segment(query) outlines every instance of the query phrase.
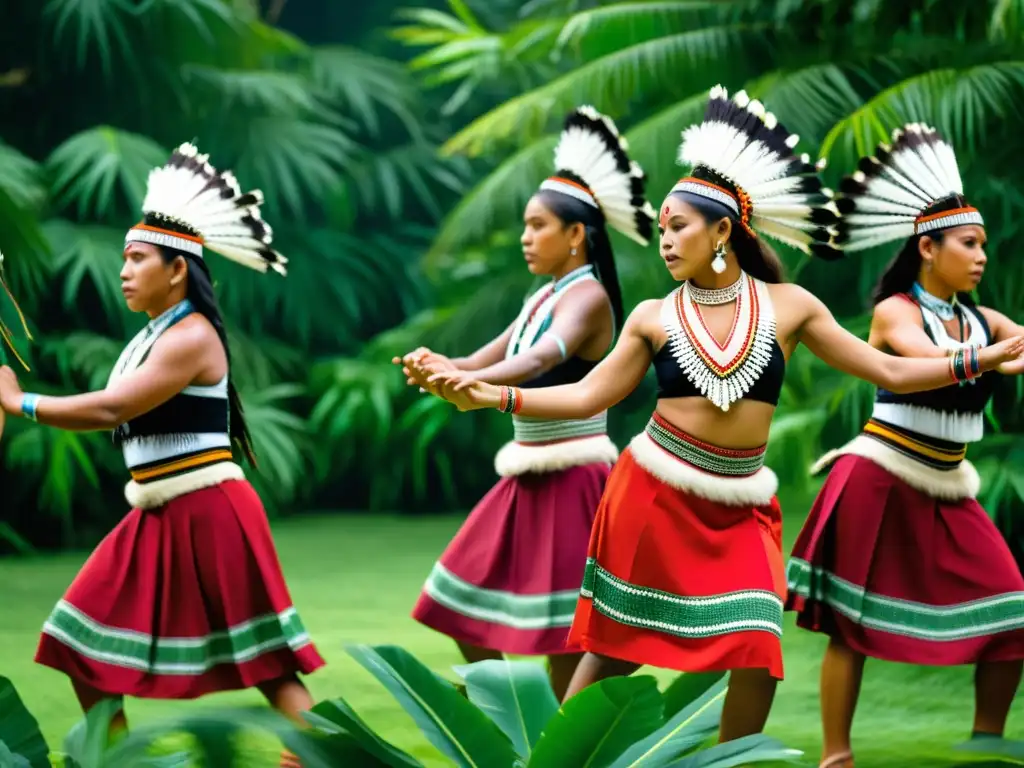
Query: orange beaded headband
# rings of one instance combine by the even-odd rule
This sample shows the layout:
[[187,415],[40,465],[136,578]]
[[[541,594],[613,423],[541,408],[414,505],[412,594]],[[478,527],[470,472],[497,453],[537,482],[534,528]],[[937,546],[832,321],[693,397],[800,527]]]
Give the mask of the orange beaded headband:
[[741,225],[751,236],[756,238],[756,234],[750,225],[750,218],[753,209],[749,195],[741,188],[737,187],[735,194],[729,190],[706,180],[688,176],[680,180],[670,192],[683,192],[698,195],[722,204],[738,217]]

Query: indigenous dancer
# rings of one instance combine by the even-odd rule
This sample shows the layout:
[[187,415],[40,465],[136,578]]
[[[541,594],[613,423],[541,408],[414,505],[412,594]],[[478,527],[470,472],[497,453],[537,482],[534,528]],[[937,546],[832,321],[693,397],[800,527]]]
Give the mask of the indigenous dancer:
[[[824,766],[851,767],[850,732],[866,656],[921,665],[977,664],[974,733],[1001,735],[1020,679],[1024,649],[1024,580],[1003,538],[975,499],[980,478],[965,457],[967,443],[983,438],[983,412],[993,391],[994,374],[980,376],[990,345],[1024,333],[1024,328],[992,309],[973,305],[967,293],[977,288],[986,263],[982,214],[966,202],[953,148],[932,128],[912,123],[894,132],[892,143],[859,162],[859,170],[841,184],[845,251],[855,251],[896,240],[906,241],[878,284],[869,344],[896,357],[935,358],[935,366],[948,365],[952,384],[922,393],[897,392],[881,381],[871,419],[854,441],[822,458],[814,471],[832,467],[795,545],[787,573],[790,595],[787,608],[798,611],[798,625],[830,636],[821,674]],[[1021,372],[1019,360],[1000,367],[1006,373]]]
[[[514,418],[514,439],[497,453],[495,467],[501,479],[477,505],[429,575],[412,617],[453,638],[468,661],[502,657],[502,653],[549,656],[553,688],[563,695],[581,654],[576,644],[565,644],[585,566],[587,541],[605,482],[619,451],[606,434],[606,414],[603,409],[582,418]],[[468,357],[450,360],[428,351],[418,350],[442,368],[472,372],[480,381],[536,387],[580,381],[609,350],[622,319],[622,300],[606,224],[645,245],[652,234],[654,213],[644,196],[644,176],[640,167],[629,160],[614,123],[588,106],[569,114],[555,156],[555,175],[545,180],[526,206],[522,247],[529,271],[552,279],[527,300],[519,316],[502,335]]]
[[[612,471],[598,511],[570,641],[588,650],[571,683],[568,696],[605,677],[631,673],[644,664],[686,671],[732,670],[720,734],[722,742],[762,730],[783,668],[781,639],[785,585],[776,476],[762,463],[788,357],[799,343],[834,367],[899,392],[939,388],[966,371],[944,359],[892,359],[841,328],[821,301],[799,286],[781,283],[780,264],[759,235],[768,235],[810,253],[833,259],[836,212],[807,157],[793,154],[796,141],[758,101],[714,87],[703,123],[686,129],[679,158],[693,170],[672,189],[661,210],[661,254],[672,276],[684,283],[666,298],[642,302],[631,314],[613,352],[578,384],[529,390],[480,382],[469,373],[434,370],[411,355],[405,363],[411,375],[465,410],[488,407],[532,418],[583,419],[614,406],[636,387],[653,361],[659,385],[658,405],[645,431],[635,437]],[[1024,337],[979,351],[976,365],[986,371],[1024,351]]]
[[[12,331],[0,316],[0,366],[6,366],[8,362],[5,345],[10,348],[11,352],[26,371],[30,369],[19,353],[15,345]],[[18,317],[27,339],[31,341],[32,337],[27,325],[25,318],[5,279],[4,270],[4,255],[0,251],[0,288],[3,294],[11,304]],[[2,437],[5,424],[5,413],[0,408],[0,437]]]
[[252,444],[230,372],[227,338],[204,257],[204,247],[262,272],[270,268],[283,274],[285,258],[271,249],[271,229],[260,218],[261,192],[242,194],[232,173],[215,171],[193,145],[182,144],[166,164],[150,173],[142,221],[128,231],[120,275],[127,306],[151,319],[120,355],[105,390],[63,398],[22,393],[10,368],[0,369],[0,403],[6,412],[70,431],[112,429],[132,478],[125,491],[132,510],[98,546],[45,623],[36,661],[68,674],[85,711],[103,698],[128,696],[185,700],[217,691],[257,687],[276,708],[295,719],[314,702],[296,674],[309,674],[324,664],[291,602],[261,502],[231,455],[233,442],[252,462]]

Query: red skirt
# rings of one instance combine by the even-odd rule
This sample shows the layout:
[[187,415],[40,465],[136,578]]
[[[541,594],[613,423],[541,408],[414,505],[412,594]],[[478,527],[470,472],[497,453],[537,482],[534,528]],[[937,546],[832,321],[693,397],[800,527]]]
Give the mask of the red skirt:
[[182,495],[152,511],[132,510],[96,548],[46,622],[35,660],[106,694],[159,699],[190,699],[218,691],[242,689],[297,673],[309,674],[324,664],[294,608],[282,574],[261,500],[247,481],[232,480]]
[[580,651],[566,642],[583,576],[592,524],[610,470],[606,463],[594,463],[551,472],[538,472],[502,478],[475,507],[430,574],[411,615],[416,620],[460,642],[512,654],[531,655],[553,655]]
[[1024,580],[1003,538],[981,506],[972,497],[948,502],[916,489],[868,458],[845,454],[834,463],[795,545],[787,572],[789,591],[787,610],[797,611],[799,627],[828,634],[858,652],[874,658],[923,665],[951,665],[1024,658]]
[[622,454],[609,479],[591,539],[584,586],[569,641],[591,652],[639,664],[690,672],[719,671],[740,668],[765,668],[777,679],[783,676],[781,637],[785,587],[782,548],[782,517],[776,498],[763,505],[719,503],[671,486],[636,463],[637,441]]

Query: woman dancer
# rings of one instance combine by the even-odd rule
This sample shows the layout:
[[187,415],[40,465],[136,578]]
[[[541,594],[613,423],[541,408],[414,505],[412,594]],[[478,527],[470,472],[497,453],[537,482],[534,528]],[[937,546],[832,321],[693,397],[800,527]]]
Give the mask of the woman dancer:
[[[151,172],[141,222],[128,231],[120,275],[127,306],[151,319],[120,355],[105,390],[67,397],[52,397],[22,392],[10,368],[0,369],[0,404],[7,413],[68,430],[112,430],[132,478],[125,491],[132,510],[97,547],[45,624],[35,661],[68,674],[84,711],[104,698],[128,696],[185,700],[217,691],[257,687],[278,710],[295,719],[314,702],[296,674],[309,674],[324,664],[291,602],[261,502],[231,455],[233,443],[252,461],[252,445],[230,371],[227,339],[204,258],[204,247],[255,269],[284,272],[285,259],[271,249],[271,230],[260,218],[261,192],[242,194],[232,174],[215,171],[193,145],[182,144],[166,165]],[[124,727],[123,713],[114,728]]]
[[[922,393],[896,392],[881,382],[871,420],[851,443],[826,455],[815,468],[832,467],[798,539],[788,567],[789,608],[798,611],[799,626],[831,636],[822,669],[823,767],[852,767],[850,732],[866,656],[921,665],[977,664],[974,735],[1001,735],[1020,679],[1024,652],[1024,580],[1003,538],[975,499],[980,478],[965,457],[967,443],[983,438],[983,411],[992,395],[995,374],[979,376],[978,358],[993,344],[1024,334],[1024,328],[990,308],[974,306],[968,295],[980,282],[986,261],[982,215],[965,201],[954,151],[933,128],[912,124],[894,132],[892,144],[861,161],[858,172],[842,182],[846,250],[854,251],[901,239],[904,245],[879,282],[869,340],[871,347],[899,357],[934,358],[938,366],[948,361],[958,382]],[[1021,372],[1019,361],[1002,366],[1004,372]]]
[[[553,687],[562,696],[580,658],[579,648],[565,643],[585,565],[587,543],[602,490],[618,451],[606,434],[606,413],[602,410],[581,418],[535,419],[514,417],[514,439],[499,451],[494,464],[501,479],[475,508],[429,575],[412,615],[415,619],[453,638],[468,662],[501,657],[502,653],[549,656]],[[470,356],[451,360],[420,350],[437,365],[454,370],[472,371],[481,380],[532,388],[580,381],[609,350],[622,319],[621,294],[606,226],[610,225],[644,245],[652,234],[654,212],[644,198],[644,174],[638,165],[630,162],[612,120],[585,106],[568,116],[555,156],[555,175],[545,180],[526,206],[521,242],[529,271],[552,279],[527,300],[518,318],[500,336]]]
[[[534,418],[584,418],[612,407],[635,388],[653,361],[659,385],[658,406],[644,433],[636,436],[613,469],[599,508],[570,640],[588,650],[571,683],[568,696],[605,677],[631,673],[644,664],[686,671],[732,670],[719,738],[723,741],[762,731],[783,667],[780,643],[785,587],[776,476],[763,463],[766,443],[787,360],[799,342],[832,366],[899,392],[937,388],[966,373],[947,359],[891,359],[844,330],[819,300],[799,286],[782,283],[778,261],[758,235],[765,234],[826,258],[838,256],[833,243],[836,214],[807,158],[793,154],[796,141],[760,103],[739,92],[732,101],[720,85],[711,94],[704,122],[685,131],[679,158],[693,170],[673,188],[660,211],[661,255],[673,277],[684,283],[663,300],[644,301],[633,311],[613,352],[579,383],[530,391],[480,382],[469,373],[433,370],[412,356],[405,363],[413,378],[436,387],[462,410],[487,407]],[[978,352],[977,365],[986,371],[1024,351],[1023,337]]]

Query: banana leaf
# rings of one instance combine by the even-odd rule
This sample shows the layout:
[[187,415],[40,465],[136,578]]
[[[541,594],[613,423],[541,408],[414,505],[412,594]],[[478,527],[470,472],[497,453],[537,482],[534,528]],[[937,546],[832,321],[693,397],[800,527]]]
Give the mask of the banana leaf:
[[[664,768],[711,737],[719,728],[720,716],[728,682],[719,676],[719,680],[698,697],[679,709],[663,727],[633,745],[613,764],[612,768]],[[677,704],[702,686],[705,679],[697,681],[691,681],[680,685],[673,694],[672,703]]]
[[517,757],[508,739],[494,723],[473,704],[457,692],[454,686],[440,678],[403,649],[393,646],[350,645],[346,648],[356,661],[378,679],[412,718],[429,741],[460,768],[508,768],[516,763]]
[[797,763],[803,754],[801,751],[787,748],[776,739],[760,734],[756,734],[716,745],[709,749],[700,751],[669,764],[666,768],[735,768],[760,763]]
[[6,746],[12,756],[19,757],[31,768],[50,768],[49,756],[49,748],[39,728],[38,723],[24,705],[11,680],[5,677],[0,677],[0,743]]
[[474,664],[455,667],[455,671],[465,681],[468,698],[496,724],[509,739],[520,757],[527,758],[538,741],[545,726],[560,708],[551,686],[547,673],[541,666],[532,661],[483,660]]
[[311,712],[304,713],[304,717],[311,725],[329,733],[346,733],[368,753],[376,759],[379,765],[394,768],[422,768],[422,764],[376,734],[342,698],[336,698],[321,702],[314,707]]
[[530,768],[565,768],[569,766],[586,766],[590,768],[606,768],[636,742],[650,735],[663,724],[663,701],[655,679],[650,676],[609,678],[586,688],[569,699],[545,728],[529,762]]

